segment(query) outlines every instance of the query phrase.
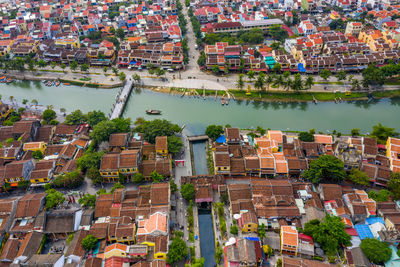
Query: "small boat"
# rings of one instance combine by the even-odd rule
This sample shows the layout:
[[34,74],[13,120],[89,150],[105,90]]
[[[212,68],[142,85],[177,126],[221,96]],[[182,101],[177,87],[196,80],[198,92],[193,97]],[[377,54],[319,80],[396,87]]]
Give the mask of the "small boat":
[[228,105],[229,104],[229,100],[231,99],[227,98],[225,100],[225,105]]
[[69,83],[63,83],[63,85],[68,86],[71,84]]
[[152,115],[160,115],[161,113],[161,111],[159,110],[147,109],[146,112],[147,114]]
[[61,83],[60,81],[56,81],[55,85],[58,87]]
[[6,83],[10,83],[14,81],[12,78],[7,78],[6,81]]
[[225,100],[223,96],[221,99],[221,105],[224,105],[225,104]]

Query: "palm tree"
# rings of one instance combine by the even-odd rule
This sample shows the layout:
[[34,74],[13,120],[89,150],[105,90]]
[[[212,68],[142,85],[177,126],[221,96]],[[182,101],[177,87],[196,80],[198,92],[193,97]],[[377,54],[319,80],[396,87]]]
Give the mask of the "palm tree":
[[268,76],[267,78],[266,76],[265,83],[267,85],[268,91],[270,88],[270,86],[273,82],[273,78],[270,76]]
[[279,86],[278,87],[283,85],[283,76],[281,75],[277,75],[275,80],[274,83],[275,86]]
[[355,79],[352,79],[351,83],[352,89],[353,90],[357,90],[361,87],[360,86],[359,80]]
[[263,90],[264,88],[264,78],[262,76],[258,76],[258,77],[254,85],[254,87],[260,90]]
[[237,82],[237,86],[239,90],[242,90],[244,86],[244,82],[243,79],[244,75],[243,74],[239,74]]
[[53,105],[47,105],[47,109],[52,109],[50,110],[54,109],[54,106]]
[[253,80],[255,76],[255,72],[252,70],[251,70],[247,73],[247,77],[252,81]]
[[292,84],[292,81],[289,77],[283,81],[283,85],[284,89],[288,91],[290,88]]
[[34,105],[38,105],[38,101],[36,99],[32,99],[34,100],[31,100],[31,103]]
[[132,76],[133,80],[137,83],[139,83],[141,79],[141,78],[138,74],[134,73]]
[[25,105],[29,102],[28,101],[27,99],[23,99],[22,102],[23,105]]
[[309,75],[308,77],[307,75],[307,78],[305,82],[305,85],[307,89],[311,89],[311,88],[314,84],[314,80],[313,76]]

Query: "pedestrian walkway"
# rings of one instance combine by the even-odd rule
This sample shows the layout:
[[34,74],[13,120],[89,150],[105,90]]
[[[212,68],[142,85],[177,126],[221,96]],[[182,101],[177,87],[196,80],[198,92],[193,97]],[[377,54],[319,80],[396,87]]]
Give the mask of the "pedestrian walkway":
[[116,98],[116,102],[117,101],[113,106],[111,110],[111,113],[109,118],[112,119],[119,118],[122,114],[125,106],[133,87],[133,81],[130,79],[129,79],[119,93]]

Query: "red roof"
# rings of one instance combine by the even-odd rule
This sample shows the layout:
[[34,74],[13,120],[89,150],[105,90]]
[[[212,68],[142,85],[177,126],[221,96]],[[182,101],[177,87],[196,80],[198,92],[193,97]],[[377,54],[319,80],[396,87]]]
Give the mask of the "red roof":
[[353,228],[346,228],[345,230],[347,234],[349,234],[351,236],[358,236],[358,235],[357,231]]

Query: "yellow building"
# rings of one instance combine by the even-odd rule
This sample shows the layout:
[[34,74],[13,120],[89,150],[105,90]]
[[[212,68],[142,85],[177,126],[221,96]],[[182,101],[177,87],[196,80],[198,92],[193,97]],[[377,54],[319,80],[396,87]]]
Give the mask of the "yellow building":
[[281,253],[297,256],[298,248],[298,234],[297,230],[295,226],[281,226],[280,236],[281,238]]
[[74,37],[72,38],[56,39],[55,41],[55,45],[64,46],[72,46],[78,48],[80,48],[80,43],[78,38],[76,37]]
[[33,151],[31,152],[37,151],[41,151],[43,155],[46,149],[46,143],[42,142],[28,142],[23,145],[23,149],[25,152],[28,151]]
[[11,48],[11,47],[13,44],[13,40],[0,40],[0,56],[4,56],[6,55],[10,52]]
[[387,155],[385,155],[389,158],[390,162],[390,169],[394,172],[400,172],[400,139],[396,138],[389,137],[387,141]]
[[118,181],[119,175],[119,154],[104,154],[101,160],[101,164],[99,172],[105,182],[114,182]]
[[161,156],[166,157],[168,154],[168,145],[167,136],[157,136],[155,142],[156,153]]
[[252,232],[257,232],[258,228],[258,222],[256,214],[253,212],[244,212],[246,213],[242,213],[240,218],[238,220],[238,224],[240,228],[243,233]]

